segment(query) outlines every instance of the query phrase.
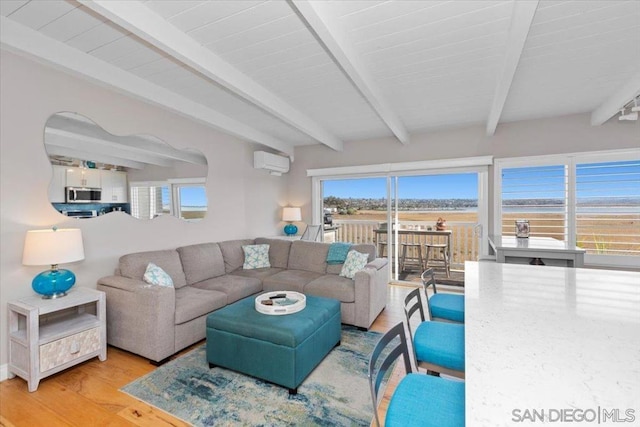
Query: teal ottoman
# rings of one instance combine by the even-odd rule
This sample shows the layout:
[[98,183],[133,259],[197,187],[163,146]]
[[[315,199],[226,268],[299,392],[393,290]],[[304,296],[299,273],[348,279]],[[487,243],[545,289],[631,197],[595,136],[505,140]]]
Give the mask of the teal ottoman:
[[297,394],[297,388],[311,372],[334,347],[340,344],[341,334],[341,321],[340,302],[333,299],[306,295],[306,308],[297,313],[279,316],[263,314],[256,311],[254,303],[255,296],[243,299],[210,314],[206,321],[206,355],[210,368],[219,366],[271,382],[289,389],[289,394]]

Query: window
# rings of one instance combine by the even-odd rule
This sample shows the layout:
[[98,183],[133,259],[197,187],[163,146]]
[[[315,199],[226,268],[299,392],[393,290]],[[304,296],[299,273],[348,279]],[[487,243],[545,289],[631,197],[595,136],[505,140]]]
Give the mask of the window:
[[206,215],[207,209],[207,205],[206,190],[204,185],[194,184],[175,184],[173,187],[174,193],[173,204],[175,215],[180,218],[187,220],[200,220]]
[[560,240],[564,240],[566,235],[567,221],[566,209],[567,189],[567,172],[564,164],[532,167],[506,168],[502,170],[502,235],[515,235],[515,221],[521,219],[529,220],[531,236],[550,237]]
[[640,256],[640,161],[625,161],[621,162],[595,163],[576,164],[576,211],[577,245],[587,250],[587,253],[607,255]]
[[585,262],[593,265],[628,266],[637,265],[640,254],[640,152],[623,150],[607,152],[497,160],[495,173],[496,201],[495,229],[497,234],[514,235],[516,219],[530,220],[531,236],[550,237],[571,243],[586,250]]
[[131,215],[140,219],[151,219],[161,215],[169,214],[190,221],[196,221],[205,217],[207,210],[207,200],[204,179],[178,179],[174,180],[153,182],[132,182],[130,190],[131,196]]

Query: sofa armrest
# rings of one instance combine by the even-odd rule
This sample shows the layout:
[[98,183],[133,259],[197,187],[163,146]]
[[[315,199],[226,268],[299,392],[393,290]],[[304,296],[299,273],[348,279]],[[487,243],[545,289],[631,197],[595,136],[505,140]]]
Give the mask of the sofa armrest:
[[355,285],[355,326],[368,329],[386,305],[387,297],[388,273],[388,260],[385,258],[377,258],[367,264],[363,270],[357,272],[354,277]]
[[107,330],[107,342],[112,345],[140,355],[154,361],[158,362],[175,353],[175,291],[173,287],[166,287],[150,285],[140,280],[132,279],[120,276],[108,276],[98,280],[97,289],[106,292]]
[[127,291],[134,292],[142,289],[149,288],[152,286],[145,282],[140,280],[128,278],[123,276],[113,275],[115,276],[107,276],[99,279],[97,284],[109,287],[116,288]]
[[377,258],[365,265],[364,269],[369,269],[373,268],[374,269],[379,270],[385,267],[388,263],[388,259],[386,258]]

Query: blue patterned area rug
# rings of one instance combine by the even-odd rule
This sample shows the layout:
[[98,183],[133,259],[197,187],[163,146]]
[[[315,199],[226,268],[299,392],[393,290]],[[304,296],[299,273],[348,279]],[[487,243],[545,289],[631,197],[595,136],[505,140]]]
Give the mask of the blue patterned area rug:
[[351,327],[343,326],[341,345],[333,349],[299,387],[297,395],[290,396],[287,389],[244,375],[217,367],[210,370],[207,363],[204,344],[183,356],[168,363],[122,388],[122,391],[196,426],[369,426],[373,415],[372,405],[367,377],[368,361],[371,352],[381,335],[374,332],[363,332]]

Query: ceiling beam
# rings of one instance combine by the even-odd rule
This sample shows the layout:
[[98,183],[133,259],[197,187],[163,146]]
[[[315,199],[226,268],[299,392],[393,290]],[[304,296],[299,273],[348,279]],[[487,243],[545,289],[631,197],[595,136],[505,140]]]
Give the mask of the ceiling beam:
[[56,114],[48,120],[45,129],[45,137],[48,133],[68,136],[68,138],[83,140],[92,145],[105,145],[117,153],[121,153],[121,157],[128,157],[131,153],[144,155],[154,158],[159,158],[203,165],[207,165],[206,157],[201,153],[190,150],[181,150],[175,148],[155,137],[145,137],[137,135],[119,136],[111,134],[92,121],[87,121],[66,115]]
[[410,137],[403,123],[393,110],[375,81],[368,68],[355,49],[347,33],[330,11],[331,4],[327,2],[302,0],[288,0],[288,3],[311,31],[319,42],[368,103],[400,142],[407,145],[410,141]]
[[234,67],[140,2],[134,1],[91,0],[79,0],[82,4],[140,38],[245,100],[265,111],[292,127],[335,150],[340,151],[344,148],[342,141],[297,109]]
[[487,122],[486,132],[488,136],[493,136],[499,121],[524,47],[530,27],[538,5],[539,0],[531,0],[523,1],[513,0],[513,9],[503,64],[499,76]]
[[293,145],[282,141],[236,120],[166,89],[62,43],[0,15],[0,46],[5,49],[34,59],[45,64],[52,65],[61,70],[107,88],[173,112],[179,115],[201,123],[228,134],[275,149],[290,156],[294,154]]
[[640,95],[640,72],[638,72],[629,80],[592,112],[591,117],[591,125],[596,126],[602,125],[604,123],[612,117],[631,100]]

